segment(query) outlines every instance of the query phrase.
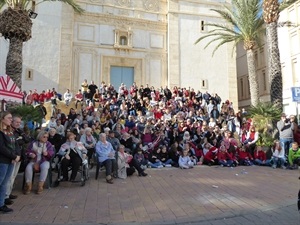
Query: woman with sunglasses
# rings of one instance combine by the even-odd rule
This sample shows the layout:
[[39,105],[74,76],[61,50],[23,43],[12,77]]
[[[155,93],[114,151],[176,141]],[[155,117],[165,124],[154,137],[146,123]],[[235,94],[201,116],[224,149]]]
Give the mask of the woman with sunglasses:
[[0,112],[0,166],[0,212],[4,213],[8,213],[13,211],[13,209],[9,208],[5,205],[5,199],[7,184],[10,178],[13,171],[14,166],[13,164],[20,161],[20,157],[16,151],[15,138],[12,127],[11,128],[12,120],[12,114],[7,111],[3,111],[5,112]]
[[44,183],[47,177],[51,159],[55,152],[53,146],[48,140],[49,135],[47,131],[40,131],[37,136],[36,140],[34,141],[29,145],[27,150],[26,155],[29,160],[29,162],[26,167],[25,172],[25,180],[26,182],[24,192],[25,195],[29,194],[32,188],[32,182],[33,172],[40,172],[40,176],[38,185],[37,194],[42,194],[43,190]]

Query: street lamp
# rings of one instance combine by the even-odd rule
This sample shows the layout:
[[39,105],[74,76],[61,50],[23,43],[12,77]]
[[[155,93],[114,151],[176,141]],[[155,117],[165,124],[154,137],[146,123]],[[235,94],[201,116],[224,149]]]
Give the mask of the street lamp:
[[32,10],[27,11],[30,13],[28,14],[31,19],[35,19],[37,17],[38,13],[37,13]]

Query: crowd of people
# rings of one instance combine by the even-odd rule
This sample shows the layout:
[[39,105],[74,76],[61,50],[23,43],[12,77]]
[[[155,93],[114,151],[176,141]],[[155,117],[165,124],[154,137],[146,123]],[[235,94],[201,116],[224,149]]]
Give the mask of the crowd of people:
[[[294,141],[294,134],[298,133],[295,118],[287,119],[284,113],[277,125],[280,135],[280,140],[275,140],[270,152],[263,151],[262,147],[257,145],[259,134],[251,120],[247,116],[247,110],[235,112],[232,103],[228,100],[223,101],[218,94],[196,91],[192,88],[155,88],[148,85],[138,87],[134,82],[129,89],[123,84],[117,89],[102,82],[98,87],[93,81],[89,84],[85,79],[80,89],[74,96],[68,89],[64,95],[58,95],[55,90],[48,90],[38,94],[36,90],[28,92],[24,99],[24,104],[40,104],[48,100],[55,106],[55,98],[61,98],[68,108],[73,100],[76,108],[70,108],[67,115],[63,113],[61,109],[55,107],[51,108],[51,118],[45,128],[38,127],[35,131],[38,135],[34,138],[20,128],[21,118],[17,115],[12,115],[7,111],[1,113],[0,124],[0,142],[5,144],[0,146],[0,211],[5,213],[13,210],[6,205],[12,204],[15,196],[11,194],[14,179],[23,161],[28,161],[24,166],[26,183],[23,194],[31,194],[32,186],[32,172],[37,171],[41,172],[36,193],[42,193],[45,180],[55,155],[59,155],[62,167],[63,181],[74,181],[79,167],[83,160],[87,159],[91,168],[95,160],[105,167],[106,183],[113,184],[116,177],[124,179],[136,171],[140,177],[147,176],[146,169],[151,168],[176,167],[183,169],[189,169],[199,165],[219,165],[225,167],[248,166],[257,165],[281,168],[297,169],[300,164],[300,151],[298,143]],[[67,170],[72,164],[72,172],[70,178]],[[49,112],[43,109],[44,116]]]

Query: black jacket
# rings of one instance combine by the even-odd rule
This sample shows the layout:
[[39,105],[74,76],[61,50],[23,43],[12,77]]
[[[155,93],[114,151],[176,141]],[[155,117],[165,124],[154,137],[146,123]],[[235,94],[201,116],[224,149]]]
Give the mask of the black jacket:
[[0,133],[0,163],[7,164],[9,164],[13,161],[11,160],[15,160],[18,154],[17,155],[16,147],[15,138],[13,134],[10,137],[2,132],[1,130]]

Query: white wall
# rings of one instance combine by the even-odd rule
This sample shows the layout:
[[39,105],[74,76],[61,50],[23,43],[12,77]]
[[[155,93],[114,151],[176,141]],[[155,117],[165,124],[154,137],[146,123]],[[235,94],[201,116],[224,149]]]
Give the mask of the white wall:
[[[38,14],[37,18],[32,20],[33,24],[32,31],[32,38],[23,44],[23,74],[22,89],[25,90],[36,89],[40,92],[48,88],[57,88],[59,59],[60,45],[60,26],[61,22],[60,17],[61,7],[61,3],[47,2],[37,6],[36,11]],[[9,46],[7,42],[1,38],[0,41],[0,72],[1,74],[5,73],[5,67],[6,57]],[[33,69],[33,80],[31,81],[25,80],[25,73],[26,69]]]

